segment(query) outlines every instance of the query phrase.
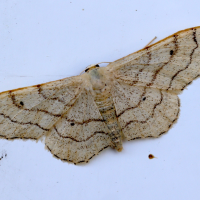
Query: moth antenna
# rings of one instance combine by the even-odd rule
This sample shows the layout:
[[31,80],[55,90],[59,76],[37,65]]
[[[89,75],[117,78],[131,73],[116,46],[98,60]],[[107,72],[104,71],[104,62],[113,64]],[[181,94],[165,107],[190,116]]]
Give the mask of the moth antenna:
[[155,39],[157,39],[156,35],[144,48],[148,47]]

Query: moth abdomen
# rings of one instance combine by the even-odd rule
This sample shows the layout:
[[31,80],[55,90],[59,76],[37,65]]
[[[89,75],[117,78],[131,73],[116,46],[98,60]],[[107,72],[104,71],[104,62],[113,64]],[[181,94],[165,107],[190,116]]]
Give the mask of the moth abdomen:
[[95,102],[104,121],[109,131],[109,135],[111,139],[112,143],[112,148],[117,149],[115,150],[120,151],[123,149],[122,146],[122,134],[121,129],[118,122],[116,114],[116,110],[111,94],[108,92],[103,92],[101,93],[97,92],[95,96]]

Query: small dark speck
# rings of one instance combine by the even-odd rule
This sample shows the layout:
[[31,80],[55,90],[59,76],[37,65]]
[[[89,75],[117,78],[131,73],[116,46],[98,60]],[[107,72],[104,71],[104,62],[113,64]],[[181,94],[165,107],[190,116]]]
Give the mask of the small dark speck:
[[20,100],[20,105],[24,106],[23,105],[25,104],[21,101]]
[[149,154],[148,156],[150,160],[151,159],[156,158],[153,154]]
[[74,126],[75,124],[73,122],[69,125]]
[[142,97],[144,98],[141,100],[145,101],[146,99],[146,97]]
[[173,55],[173,50],[170,50],[170,55]]
[[7,157],[7,153],[5,152],[3,152],[0,158],[0,160],[1,160],[6,157]]
[[135,11],[137,11],[136,9]]

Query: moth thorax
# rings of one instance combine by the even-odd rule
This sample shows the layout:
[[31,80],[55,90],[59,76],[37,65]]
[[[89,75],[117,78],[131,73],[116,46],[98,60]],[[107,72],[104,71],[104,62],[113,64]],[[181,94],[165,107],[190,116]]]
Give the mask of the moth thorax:
[[101,92],[104,88],[106,85],[105,80],[101,74],[100,74],[98,69],[94,69],[90,71],[89,70],[90,81],[92,85],[93,90],[100,90],[95,92]]

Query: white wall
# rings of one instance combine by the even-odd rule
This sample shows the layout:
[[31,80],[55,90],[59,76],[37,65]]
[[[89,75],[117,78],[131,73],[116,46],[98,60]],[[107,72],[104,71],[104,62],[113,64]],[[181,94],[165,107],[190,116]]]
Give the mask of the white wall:
[[[155,36],[161,39],[182,29],[200,25],[199,14],[200,0],[184,0],[180,1],[170,0],[145,0],[141,1],[115,0],[67,0],[43,0],[39,1],[31,0],[0,0],[0,91],[37,84],[79,74],[88,65],[103,61],[113,61],[142,48]],[[172,199],[190,200],[200,200],[199,186],[200,182],[200,120],[200,80],[197,80],[180,95],[181,101],[181,111],[179,121],[168,133],[157,139],[149,139],[125,142],[123,151],[119,153],[111,149],[104,150],[101,154],[90,161],[87,165],[81,166],[65,163],[52,157],[50,153],[44,149],[44,144],[40,142],[16,140],[12,142],[0,139],[0,155],[4,155],[0,162],[0,200],[38,200],[42,199],[55,200],[77,199],[86,200],[92,199],[99,200],[105,199],[166,200]],[[149,153],[155,155],[157,159],[148,160]]]

